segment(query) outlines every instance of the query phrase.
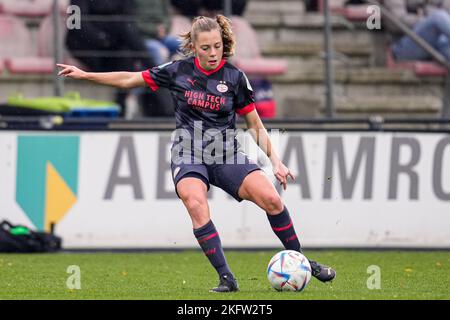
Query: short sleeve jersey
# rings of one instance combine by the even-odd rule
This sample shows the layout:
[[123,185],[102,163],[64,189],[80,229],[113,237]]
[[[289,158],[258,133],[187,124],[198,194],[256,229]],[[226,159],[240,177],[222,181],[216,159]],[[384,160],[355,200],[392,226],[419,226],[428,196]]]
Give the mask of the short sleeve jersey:
[[175,109],[176,127],[186,129],[192,134],[195,127],[201,124],[203,133],[209,129],[217,129],[225,136],[227,129],[235,129],[236,114],[245,115],[255,109],[253,91],[247,77],[243,72],[223,59],[218,67],[211,71],[203,69],[196,58],[192,57],[186,59],[168,63],[142,72],[143,79],[153,91],[157,91],[159,87],[164,87],[169,89],[175,101]]

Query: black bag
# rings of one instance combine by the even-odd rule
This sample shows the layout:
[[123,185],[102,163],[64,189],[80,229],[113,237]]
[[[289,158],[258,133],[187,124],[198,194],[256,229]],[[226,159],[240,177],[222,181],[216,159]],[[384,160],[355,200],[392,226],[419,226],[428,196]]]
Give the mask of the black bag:
[[34,231],[22,225],[13,225],[9,222],[5,220],[0,223],[0,252],[5,253],[27,253],[50,252],[60,251],[62,242],[61,238],[49,233]]

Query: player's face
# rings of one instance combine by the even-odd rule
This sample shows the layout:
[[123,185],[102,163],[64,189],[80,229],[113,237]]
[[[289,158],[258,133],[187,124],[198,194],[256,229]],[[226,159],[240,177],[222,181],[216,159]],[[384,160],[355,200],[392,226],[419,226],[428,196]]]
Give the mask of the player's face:
[[194,50],[195,54],[199,61],[201,67],[206,70],[212,70],[218,67],[222,59],[223,55],[223,43],[220,31],[216,29],[209,31],[205,31],[198,33],[196,41],[194,44]]

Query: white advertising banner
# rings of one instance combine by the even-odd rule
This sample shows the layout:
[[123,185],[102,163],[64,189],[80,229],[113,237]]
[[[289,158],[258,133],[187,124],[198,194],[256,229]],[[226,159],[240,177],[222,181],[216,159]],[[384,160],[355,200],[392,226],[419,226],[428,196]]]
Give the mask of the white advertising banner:
[[[175,194],[170,169],[171,132],[11,132],[0,132],[0,220],[6,219],[15,224],[22,224],[47,231],[54,222],[56,234],[62,237],[64,248],[160,248],[177,249],[197,246],[189,217],[182,203]],[[289,132],[281,134],[274,132],[272,138],[279,155],[298,179],[289,183],[286,192],[277,187],[291,215],[303,247],[450,247],[450,136],[446,134],[346,132]],[[281,247],[270,227],[265,212],[250,202],[237,202],[220,189],[211,187],[209,203],[212,217],[225,247]],[[251,151],[256,149],[246,135],[239,138],[253,159],[259,162],[275,184],[275,179],[266,158]]]

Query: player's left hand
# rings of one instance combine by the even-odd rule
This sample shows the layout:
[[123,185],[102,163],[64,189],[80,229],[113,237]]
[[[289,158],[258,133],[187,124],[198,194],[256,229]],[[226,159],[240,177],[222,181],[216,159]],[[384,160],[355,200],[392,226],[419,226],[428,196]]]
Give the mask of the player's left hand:
[[293,180],[295,181],[295,177],[290,171],[281,161],[277,161],[273,166],[273,171],[275,176],[280,184],[281,185],[282,185],[284,190],[288,189],[287,188],[287,178],[289,177]]

